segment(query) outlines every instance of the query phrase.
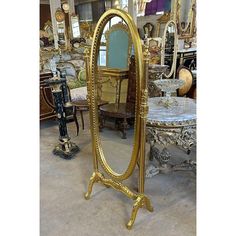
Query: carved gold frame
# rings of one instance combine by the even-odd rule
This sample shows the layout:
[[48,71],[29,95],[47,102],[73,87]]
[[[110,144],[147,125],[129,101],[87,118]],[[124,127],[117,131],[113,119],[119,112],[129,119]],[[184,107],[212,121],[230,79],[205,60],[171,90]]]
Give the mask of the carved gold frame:
[[184,27],[186,28],[182,28],[180,20],[181,12],[181,5],[183,0],[175,0],[174,3],[173,16],[173,20],[175,20],[177,25],[178,31],[178,35],[179,39],[187,39],[192,38],[195,36],[196,32],[196,0],[191,0],[191,2],[188,14],[188,21],[186,26]]
[[[129,220],[126,226],[130,230],[134,223],[139,208],[144,207],[149,211],[153,211],[153,208],[149,199],[144,193],[145,163],[145,139],[146,119],[148,111],[147,99],[148,99],[147,83],[148,73],[148,49],[146,46],[143,54],[142,47],[137,28],[131,16],[125,11],[117,9],[110,9],[103,14],[98,22],[94,33],[91,54],[88,47],[85,52],[86,71],[87,77],[88,99],[92,140],[93,162],[94,170],[89,182],[87,193],[85,195],[85,199],[89,199],[94,183],[100,182],[107,187],[111,187],[123,193],[134,201],[133,209]],[[126,171],[120,174],[116,173],[107,163],[103,152],[99,135],[98,107],[97,94],[97,87],[96,74],[98,70],[97,59],[99,51],[101,37],[105,26],[108,21],[115,16],[118,16],[124,20],[128,27],[134,47],[135,54],[137,83],[136,84],[135,125],[134,143],[131,159]],[[138,193],[132,191],[121,181],[128,179],[132,174],[137,164],[139,168]],[[110,178],[105,178],[102,171],[103,169]],[[99,169],[98,163],[103,167]]]
[[161,54],[161,65],[164,65],[165,53],[165,49],[166,37],[167,29],[170,24],[173,24],[175,28],[174,37],[174,46],[173,59],[171,69],[169,73],[170,74],[163,74],[166,78],[170,78],[173,74],[173,78],[175,78],[176,68],[177,54],[178,46],[178,42],[177,27],[175,21],[171,20],[169,21],[168,21],[166,25],[164,30],[164,34],[162,39]]
[[158,19],[157,20],[157,37],[161,37],[160,34],[161,25],[165,24],[164,25],[171,19],[171,13],[167,12],[165,13]]

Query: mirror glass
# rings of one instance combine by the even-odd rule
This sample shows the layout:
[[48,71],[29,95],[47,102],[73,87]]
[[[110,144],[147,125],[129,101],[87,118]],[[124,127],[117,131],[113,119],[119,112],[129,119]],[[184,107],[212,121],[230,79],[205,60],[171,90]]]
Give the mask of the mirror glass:
[[72,16],[74,15],[72,15],[71,18],[71,26],[72,38],[78,38],[80,37],[80,33],[79,20],[77,15]]
[[191,12],[192,0],[180,0],[179,3],[179,11],[178,15],[179,17],[178,22],[179,22],[178,24],[181,31],[186,31],[189,26],[191,19],[190,20],[191,14]]
[[106,104],[99,106],[100,134],[101,145],[105,159],[109,166],[117,173],[122,174],[127,168],[130,162],[133,150],[134,136],[134,124],[136,88],[135,65],[134,51],[129,30],[125,22],[119,17],[115,16],[109,20],[103,29],[102,35],[99,41],[99,49],[98,56],[94,59],[97,63],[96,78],[96,89],[98,104],[105,102]]
[[174,22],[175,21],[169,21],[166,25],[162,41],[162,57],[161,64],[163,65],[167,65],[168,67],[167,73],[163,75],[168,78],[174,73],[175,66],[176,64],[177,48],[177,33],[176,26]]

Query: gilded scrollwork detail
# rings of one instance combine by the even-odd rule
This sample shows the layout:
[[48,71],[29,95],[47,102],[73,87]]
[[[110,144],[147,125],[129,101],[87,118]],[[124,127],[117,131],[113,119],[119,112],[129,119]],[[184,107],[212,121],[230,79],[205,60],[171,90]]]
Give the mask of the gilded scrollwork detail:
[[183,129],[180,135],[176,141],[178,143],[176,144],[182,147],[187,150],[190,150],[193,145],[196,145],[196,127],[194,127],[190,126],[192,127],[187,127],[183,128]]
[[128,197],[133,200],[134,200],[134,203],[130,219],[127,224],[126,227],[129,229],[131,229],[135,221],[137,213],[139,209],[140,208],[145,207],[148,211],[153,212],[153,208],[149,199],[146,195],[139,193],[133,193],[128,187],[124,185],[120,182],[110,179],[105,178],[103,174],[99,172],[93,172],[89,182],[88,189],[84,196],[86,200],[90,199],[90,197],[94,183],[96,183],[100,182],[106,186],[107,187],[111,187],[123,193]]
[[[176,165],[169,164],[169,159],[170,161],[171,156],[167,148],[168,145],[174,144],[180,146],[187,151],[188,155],[193,145],[196,145],[196,125],[191,126],[182,127],[174,128],[168,128],[168,129],[156,127],[147,127],[147,131],[146,136],[147,142],[150,143],[150,154],[149,158],[151,162],[146,171],[146,177],[151,178],[161,172],[159,171],[165,172],[181,170],[191,170],[196,172],[196,162],[188,160]],[[155,148],[155,143],[165,147],[160,151],[156,146]]]
[[188,127],[181,128],[183,127],[177,128],[169,128],[167,129],[163,128],[151,127],[147,127],[147,140],[150,144],[153,141],[158,144],[165,146],[172,144],[176,144],[182,147],[187,150],[189,150],[192,146],[196,144],[196,126],[188,126]]

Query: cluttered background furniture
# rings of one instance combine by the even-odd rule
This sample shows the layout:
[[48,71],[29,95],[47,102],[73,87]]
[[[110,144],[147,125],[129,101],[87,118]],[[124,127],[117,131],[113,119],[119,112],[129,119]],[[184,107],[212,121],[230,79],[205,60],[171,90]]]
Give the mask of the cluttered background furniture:
[[195,70],[197,66],[196,63],[197,59],[196,56],[197,50],[194,46],[194,48],[180,49],[177,52],[177,61],[176,66],[177,68],[182,65],[187,67],[192,70]]
[[50,86],[44,81],[52,77],[52,72],[48,72],[46,73],[40,73],[40,121],[50,119],[57,117],[56,116],[54,108],[54,103],[52,94]]

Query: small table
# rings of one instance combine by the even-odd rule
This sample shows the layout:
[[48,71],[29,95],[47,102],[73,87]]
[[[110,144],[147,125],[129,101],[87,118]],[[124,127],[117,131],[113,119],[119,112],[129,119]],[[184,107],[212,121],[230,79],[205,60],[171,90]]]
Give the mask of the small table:
[[[100,115],[100,128],[101,130],[104,126],[105,119],[108,117],[117,119],[116,120],[116,129],[121,131],[122,133],[122,139],[126,139],[126,134],[125,130],[129,127],[127,120],[127,119],[136,117],[135,116],[135,111],[134,113],[135,108],[135,104],[131,103],[121,103],[117,104],[115,103],[111,103],[99,107]],[[119,121],[122,120],[122,122]]]
[[[164,97],[156,97],[154,98],[149,98],[148,103],[149,107],[149,111],[147,119],[146,131],[147,141],[150,145],[150,154],[149,158],[151,162],[155,160],[158,162],[156,166],[150,163],[146,171],[146,177],[151,177],[161,172],[165,172],[181,170],[196,170],[196,163],[190,160],[176,165],[168,164],[171,156],[167,148],[168,145],[173,144],[178,145],[182,147],[190,154],[191,149],[196,143],[196,101],[193,99],[182,97],[175,97],[176,102],[170,107],[164,107],[160,101]],[[163,147],[162,151],[155,147],[155,143],[159,144]]]
[[[72,105],[75,106],[74,112],[74,116],[76,117],[77,109],[80,112],[82,124],[82,128],[84,131],[84,124],[83,111],[87,111],[89,110],[89,106],[87,100],[82,100],[78,101],[72,102]],[[99,101],[98,102],[98,107],[99,107],[108,103],[107,101],[101,101],[103,100]]]

